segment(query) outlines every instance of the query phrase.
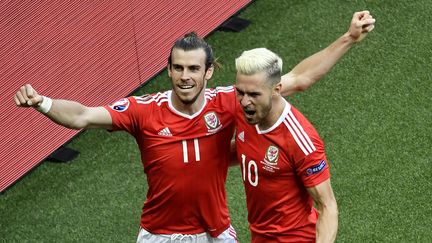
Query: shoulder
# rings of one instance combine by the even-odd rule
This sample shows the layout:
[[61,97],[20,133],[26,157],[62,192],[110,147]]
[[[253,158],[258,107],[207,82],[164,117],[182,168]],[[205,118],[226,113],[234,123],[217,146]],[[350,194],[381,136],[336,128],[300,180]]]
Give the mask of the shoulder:
[[168,102],[169,98],[169,91],[164,91],[166,92],[160,92],[152,94],[147,94],[140,96],[133,96],[129,97],[130,100],[138,105],[155,105],[160,106],[163,104]]
[[207,88],[205,91],[205,95],[206,99],[214,99],[212,98],[217,97],[226,98],[235,97],[235,90],[234,86],[217,86],[219,87],[211,88]]
[[236,107],[236,95],[235,88],[232,86],[227,86],[225,87],[221,87],[209,88],[205,90],[205,99],[207,100],[208,106],[218,110],[223,113],[223,112],[227,112],[233,116],[234,116]]
[[112,114],[132,114],[154,108],[162,105],[163,103],[168,102],[168,97],[167,92],[161,92],[153,94],[147,94],[140,96],[131,96],[126,98],[122,98],[104,107]]
[[299,112],[296,108],[290,105],[288,110],[284,115],[282,125],[287,128],[287,132],[289,135],[287,138],[289,143],[296,149],[292,151],[296,151],[304,156],[306,156],[310,154],[317,150],[317,146],[318,146],[322,143],[320,138],[318,134],[312,125],[303,114]]

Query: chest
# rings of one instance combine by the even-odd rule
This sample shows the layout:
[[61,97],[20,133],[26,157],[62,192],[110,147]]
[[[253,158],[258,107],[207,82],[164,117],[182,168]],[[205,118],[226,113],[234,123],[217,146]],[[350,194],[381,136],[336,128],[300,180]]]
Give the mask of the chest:
[[238,126],[236,136],[237,158],[241,165],[244,181],[257,177],[258,174],[262,179],[266,178],[272,180],[277,178],[290,177],[295,175],[294,159],[290,152],[290,145],[286,138],[281,135],[279,129],[267,134],[258,134],[254,126],[247,125],[245,126]]
[[141,151],[141,156],[145,168],[159,170],[177,171],[184,170],[190,173],[198,173],[202,170],[216,168],[223,160],[225,164],[229,156],[230,141],[233,135],[234,129],[234,122],[230,113],[222,112],[212,109],[207,109],[197,116],[190,118],[181,117],[171,112],[155,112],[147,122],[140,127],[140,133],[136,135],[136,139]]

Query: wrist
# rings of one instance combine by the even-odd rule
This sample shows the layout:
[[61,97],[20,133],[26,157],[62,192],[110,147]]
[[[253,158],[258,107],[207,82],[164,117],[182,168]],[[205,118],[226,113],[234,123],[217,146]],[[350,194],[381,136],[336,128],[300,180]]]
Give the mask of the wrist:
[[53,101],[52,100],[51,98],[43,96],[43,99],[39,106],[35,108],[38,111],[44,114],[48,113],[52,106]]
[[346,32],[341,38],[343,39],[343,42],[351,46],[355,44],[357,41],[357,39],[352,36],[350,32]]

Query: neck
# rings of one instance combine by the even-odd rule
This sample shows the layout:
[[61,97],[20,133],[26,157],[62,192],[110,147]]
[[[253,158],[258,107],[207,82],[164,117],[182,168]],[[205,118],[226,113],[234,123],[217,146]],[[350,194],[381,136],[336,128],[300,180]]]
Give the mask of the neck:
[[191,102],[186,103],[181,100],[173,91],[171,94],[171,98],[172,104],[175,109],[180,112],[188,115],[192,115],[201,110],[201,109],[204,105],[205,100],[204,91],[201,91],[201,92],[197,97],[196,99],[191,101]]
[[283,111],[285,107],[286,103],[283,97],[279,95],[273,99],[272,102],[272,107],[267,116],[259,123],[258,124],[258,128],[261,130],[266,130],[273,126],[278,120],[283,112]]

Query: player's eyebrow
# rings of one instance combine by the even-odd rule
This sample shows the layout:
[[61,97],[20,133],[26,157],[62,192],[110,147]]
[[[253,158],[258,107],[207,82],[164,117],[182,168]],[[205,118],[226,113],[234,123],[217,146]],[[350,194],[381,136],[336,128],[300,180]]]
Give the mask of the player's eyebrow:
[[255,91],[249,92],[247,92],[238,88],[239,87],[236,87],[236,91],[241,95],[243,95],[247,94],[249,96],[257,96],[262,94],[263,93]]
[[241,94],[242,94],[246,93],[244,91],[240,89],[236,86],[237,87],[235,87],[237,92]]
[[198,70],[202,67],[199,65],[192,65],[188,66],[189,69],[193,69]]

